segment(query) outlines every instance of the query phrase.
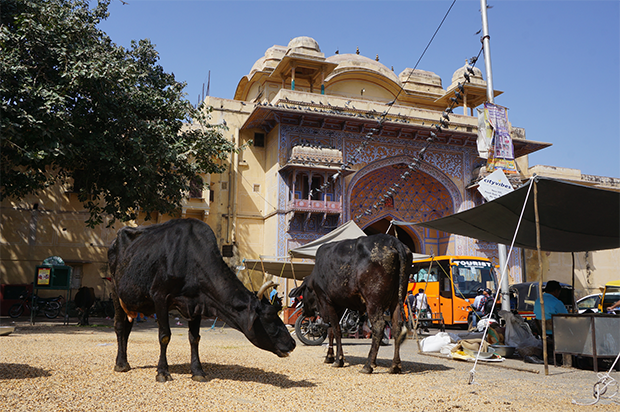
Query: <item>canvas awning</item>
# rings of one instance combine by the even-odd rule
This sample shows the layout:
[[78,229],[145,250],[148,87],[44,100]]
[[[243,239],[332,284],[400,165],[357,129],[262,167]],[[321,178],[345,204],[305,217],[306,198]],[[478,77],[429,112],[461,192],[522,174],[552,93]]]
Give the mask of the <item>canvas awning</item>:
[[247,270],[256,270],[275,276],[291,279],[301,280],[310,274],[314,266],[314,262],[293,262],[289,257],[285,257],[278,259],[247,259],[243,261]]
[[561,181],[543,177],[536,177],[520,188],[492,201],[465,211],[432,221],[416,224],[420,226],[461,235],[485,241],[511,245],[520,215],[527,196],[527,203],[514,245],[521,248],[536,249],[536,224],[533,194],[527,195],[530,185],[536,180],[540,234],[540,251],[570,252],[589,251],[620,248],[620,193]]
[[289,253],[296,258],[315,258],[318,248],[323,244],[348,239],[356,239],[362,236],[366,236],[366,234],[357,226],[353,220],[351,220],[318,239],[317,239],[299,247],[292,249]]

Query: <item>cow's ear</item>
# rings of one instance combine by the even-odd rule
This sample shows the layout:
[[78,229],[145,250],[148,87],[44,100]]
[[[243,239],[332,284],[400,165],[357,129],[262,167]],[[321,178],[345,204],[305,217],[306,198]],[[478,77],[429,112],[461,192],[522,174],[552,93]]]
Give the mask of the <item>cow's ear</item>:
[[288,296],[291,298],[297,298],[302,295],[303,295],[303,290],[305,287],[306,286],[302,284],[301,286],[295,288],[290,291]]
[[255,297],[255,299],[248,298],[249,295],[242,293],[238,293],[233,296],[232,303],[233,308],[240,314],[247,317],[247,331],[251,330],[256,319],[258,315],[257,311],[258,301]]
[[258,301],[251,300],[248,304],[247,312],[248,318],[248,326],[247,324],[248,331],[252,330],[254,323],[258,316]]

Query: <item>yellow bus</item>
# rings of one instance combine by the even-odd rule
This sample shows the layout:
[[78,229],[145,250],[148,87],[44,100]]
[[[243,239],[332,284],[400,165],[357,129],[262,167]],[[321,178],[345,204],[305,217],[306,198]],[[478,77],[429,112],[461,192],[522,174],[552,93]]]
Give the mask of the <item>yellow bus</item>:
[[497,289],[497,281],[492,262],[486,258],[466,256],[438,256],[420,260],[415,260],[409,281],[408,288],[414,294],[418,293],[419,289],[425,290],[433,319],[443,318],[444,325],[467,325],[468,313],[479,289],[490,288],[494,293]]

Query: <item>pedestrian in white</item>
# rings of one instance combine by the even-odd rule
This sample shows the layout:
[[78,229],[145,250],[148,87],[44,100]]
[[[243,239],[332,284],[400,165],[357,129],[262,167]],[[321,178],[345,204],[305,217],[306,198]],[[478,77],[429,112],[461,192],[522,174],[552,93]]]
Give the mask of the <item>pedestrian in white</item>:
[[[424,294],[424,289],[420,288],[418,294],[415,295],[414,300],[414,305],[418,318],[418,319],[429,318],[429,314],[428,311],[429,307],[427,297],[425,293]],[[428,332],[428,322],[423,322],[424,332]]]

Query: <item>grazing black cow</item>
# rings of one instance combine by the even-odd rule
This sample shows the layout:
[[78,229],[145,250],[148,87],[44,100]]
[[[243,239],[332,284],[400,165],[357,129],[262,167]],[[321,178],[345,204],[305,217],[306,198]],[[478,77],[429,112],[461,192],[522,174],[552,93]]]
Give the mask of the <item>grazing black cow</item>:
[[191,363],[192,379],[199,381],[206,380],[199,358],[200,323],[202,317],[217,317],[244,334],[254,345],[282,357],[287,356],[295,347],[295,342],[277,313],[277,309],[270,305],[266,299],[260,300],[246,288],[222,259],[214,233],[208,225],[196,219],[179,219],[160,224],[135,228],[125,227],[119,231],[108,252],[109,264],[115,289],[115,331],[117,335],[118,348],[115,371],[124,372],[130,369],[127,359],[127,344],[129,335],[138,312],[148,315],[156,313],[159,326],[160,357],[157,369],[157,381],[163,382],[171,379],[167,362],[166,351],[171,335],[168,312],[174,308],[188,321],[191,352]]
[[[393,336],[395,344],[393,361],[390,369],[390,373],[400,373],[401,365],[399,352],[400,346],[406,336],[406,329],[402,329],[401,309],[405,298],[409,269],[412,263],[412,256],[407,246],[391,235],[378,234],[351,240],[345,240],[322,245],[317,252],[315,266],[311,274],[305,278],[301,286],[292,290],[288,296],[298,298],[303,295],[304,309],[304,316],[314,316],[316,310],[330,325],[328,350],[325,362],[337,367],[344,367],[344,361],[339,320],[346,308],[368,313],[372,329],[372,344],[367,361],[361,372],[372,373],[385,326],[384,313],[389,310],[392,315]],[[337,351],[334,359],[333,342],[334,335],[336,339]]]
[[74,301],[79,313],[78,320],[78,325],[84,326],[89,325],[89,314],[90,310],[95,302],[95,293],[94,288],[82,286],[78,291],[75,296]]

